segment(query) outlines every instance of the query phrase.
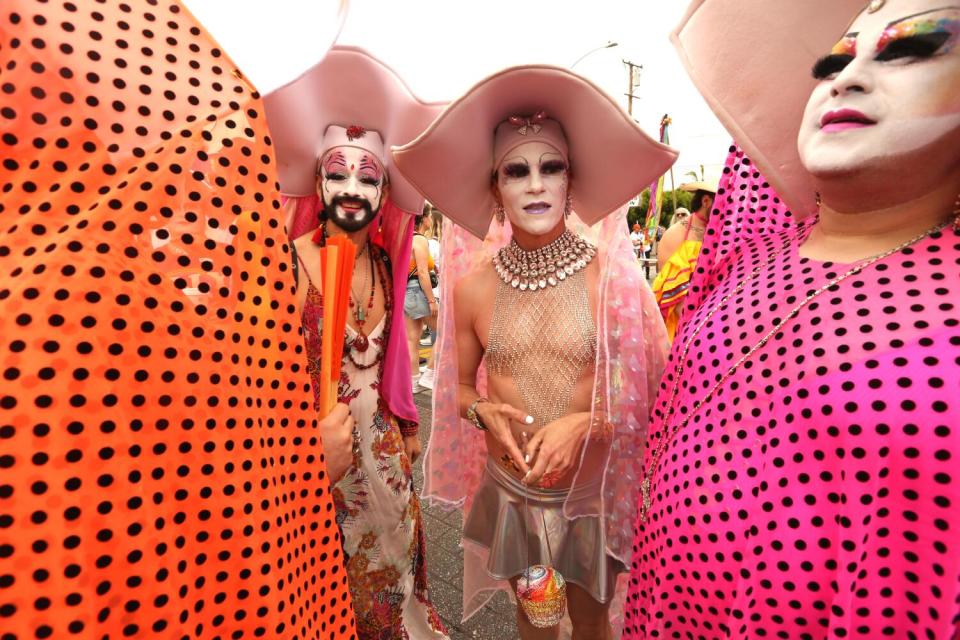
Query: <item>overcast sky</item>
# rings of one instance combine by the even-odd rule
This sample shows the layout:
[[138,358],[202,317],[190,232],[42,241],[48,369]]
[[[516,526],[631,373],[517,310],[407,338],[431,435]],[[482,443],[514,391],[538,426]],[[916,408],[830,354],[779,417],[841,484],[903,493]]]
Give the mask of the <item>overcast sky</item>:
[[575,70],[605,89],[626,107],[628,73],[623,59],[644,65],[633,110],[634,117],[650,135],[657,137],[660,117],[669,112],[674,122],[670,130],[671,144],[682,152],[674,169],[677,183],[689,180],[682,175],[704,163],[708,177],[718,178],[731,140],[687,77],[667,37],[682,17],[688,3],[683,1],[593,0],[549,3],[529,0],[484,0],[478,3],[459,0],[351,0],[339,43],[363,46],[395,68],[420,97],[430,100],[453,99],[482,78],[508,65],[539,62],[569,66],[585,53],[612,40],[619,46],[594,52],[577,64]]
[[451,100],[486,76],[510,65],[542,62],[568,67],[584,54],[613,40],[619,46],[594,52],[574,67],[626,105],[628,74],[624,59],[643,65],[632,115],[651,136],[656,137],[661,116],[668,112],[673,118],[669,142],[681,152],[674,171],[677,184],[689,180],[683,174],[705,164],[707,179],[719,177],[730,139],[687,77],[667,37],[681,19],[688,3],[683,0],[565,0],[550,2],[518,0],[234,0],[227,11],[223,0],[186,0],[189,7],[264,92],[289,81],[314,64],[336,33],[338,11],[346,7],[346,20],[337,42],[364,47],[396,69],[419,97],[428,100]]

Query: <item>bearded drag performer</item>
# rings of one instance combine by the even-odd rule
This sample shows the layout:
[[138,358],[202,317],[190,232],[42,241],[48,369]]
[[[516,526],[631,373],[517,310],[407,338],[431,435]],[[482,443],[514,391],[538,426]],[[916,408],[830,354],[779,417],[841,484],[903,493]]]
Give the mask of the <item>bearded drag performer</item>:
[[[690,294],[693,306],[677,336],[651,426],[627,609],[627,638],[956,638],[960,619],[960,538],[956,510],[960,495],[955,462],[960,451],[960,201],[960,7],[932,0],[730,2],[696,1],[674,37],[691,77],[742,148],[730,156]],[[716,60],[739,62],[736,84]],[[742,43],[749,43],[749,55],[736,56]]]
[[[324,459],[326,443],[310,402],[309,378],[294,350],[298,343],[295,285],[286,248],[272,145],[257,90],[180,2],[97,5],[12,0],[0,15],[0,186],[0,625],[2,638],[354,638],[354,621]],[[350,425],[345,410],[331,416]]]
[[323,302],[320,250],[329,238],[346,235],[357,247],[338,396],[356,418],[353,458],[345,474],[333,488],[337,522],[341,527],[349,581],[360,638],[446,638],[446,630],[429,597],[420,501],[413,488],[412,463],[420,452],[417,411],[413,402],[409,361],[402,310],[413,232],[413,213],[422,210],[423,199],[396,171],[387,152],[388,144],[412,141],[432,121],[442,106],[418,101],[393,70],[360,49],[336,46],[301,78],[264,98],[277,149],[281,190],[288,198],[289,224],[298,272],[298,307],[301,311],[307,366],[319,401]]
[[[455,301],[444,309],[434,427],[425,463],[425,494],[443,505],[464,507],[464,619],[468,618],[500,588],[513,593],[529,565],[542,565],[539,576],[563,575],[574,638],[607,638],[611,634],[608,609],[630,550],[633,495],[648,419],[648,400],[655,392],[668,344],[656,304],[635,260],[622,206],[673,163],[676,153],[646,136],[612,99],[588,81],[564,69],[545,65],[506,69],[481,82],[448,107],[419,139],[393,152],[398,168],[431,202],[462,228],[445,233],[444,299]],[[556,637],[557,628],[538,628],[525,603],[517,618],[521,638]]]

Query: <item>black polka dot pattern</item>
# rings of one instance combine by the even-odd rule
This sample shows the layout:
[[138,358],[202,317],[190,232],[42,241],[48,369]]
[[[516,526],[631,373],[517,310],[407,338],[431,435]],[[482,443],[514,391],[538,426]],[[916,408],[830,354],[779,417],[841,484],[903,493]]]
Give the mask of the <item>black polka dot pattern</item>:
[[0,5],[0,433],[0,638],[354,638],[352,609],[299,333],[289,250],[282,227],[274,157],[258,94],[177,1],[157,2],[11,0]]
[[[960,449],[960,313],[960,235],[949,227],[863,270],[816,298],[731,377],[670,443],[651,477],[651,510],[645,522],[638,522],[625,624],[626,638],[954,638],[960,609],[960,540],[954,515],[960,495],[954,460]],[[719,208],[696,285],[700,306],[687,313],[662,385],[651,428],[647,462],[677,418],[665,422],[678,356],[697,325],[736,285],[787,241],[787,249],[707,322],[690,346],[676,399],[676,415],[685,416],[725,372],[806,295],[846,271],[846,266],[800,258],[798,248],[811,224],[794,225],[747,158],[734,149],[718,199]]]

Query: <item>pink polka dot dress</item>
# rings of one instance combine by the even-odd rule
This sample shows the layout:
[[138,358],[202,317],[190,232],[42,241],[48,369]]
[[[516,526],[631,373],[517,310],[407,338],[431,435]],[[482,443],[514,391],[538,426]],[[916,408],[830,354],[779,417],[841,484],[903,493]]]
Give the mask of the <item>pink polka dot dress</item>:
[[[951,225],[868,267],[818,296],[729,377],[671,440],[668,435],[723,375],[805,296],[848,270],[849,266],[801,258],[798,249],[814,222],[795,223],[742,152],[732,152],[688,308],[664,377],[652,421],[645,469],[666,437],[669,443],[650,477],[650,513],[638,520],[624,628],[624,638],[957,638],[960,585],[960,483],[957,478],[960,459],[960,236]],[[748,275],[781,248],[783,252],[705,322],[706,315]],[[671,418],[667,418],[678,362],[689,341]]]

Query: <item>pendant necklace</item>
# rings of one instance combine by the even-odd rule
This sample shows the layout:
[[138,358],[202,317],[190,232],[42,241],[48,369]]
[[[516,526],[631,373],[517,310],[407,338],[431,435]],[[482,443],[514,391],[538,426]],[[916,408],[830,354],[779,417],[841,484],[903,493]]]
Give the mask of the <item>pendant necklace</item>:
[[[364,327],[374,306],[377,277],[375,264],[368,240],[362,251],[367,253],[369,260],[370,294],[365,309],[362,303],[362,297],[354,294],[352,283],[349,303],[357,328],[358,335],[351,343],[351,348],[359,353],[365,353],[369,347],[369,340]],[[366,285],[366,276],[362,283]]]

